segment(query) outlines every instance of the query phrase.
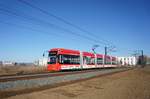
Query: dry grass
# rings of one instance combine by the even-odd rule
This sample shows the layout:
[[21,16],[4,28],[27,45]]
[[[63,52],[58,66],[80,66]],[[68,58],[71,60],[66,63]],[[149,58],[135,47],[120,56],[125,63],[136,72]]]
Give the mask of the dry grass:
[[0,75],[19,75],[23,74],[38,73],[47,72],[47,70],[46,66],[0,66]]
[[82,82],[71,84],[64,86],[54,88],[41,91],[34,92],[26,94],[18,95],[7,98],[8,99],[150,99],[150,66],[148,66],[144,68],[136,68],[132,70],[124,72],[114,74],[92,79]]

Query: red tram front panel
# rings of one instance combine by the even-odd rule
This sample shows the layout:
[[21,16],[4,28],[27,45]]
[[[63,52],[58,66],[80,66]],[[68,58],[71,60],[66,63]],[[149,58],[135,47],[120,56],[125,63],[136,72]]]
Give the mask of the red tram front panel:
[[[58,71],[63,70],[75,69],[79,69],[81,68],[80,65],[80,53],[79,51],[64,49],[60,49],[61,48],[57,49],[53,49],[49,51],[50,55],[49,53],[49,57],[48,70],[54,70]],[[54,52],[57,52],[56,56],[52,61],[51,57],[52,55],[50,54]],[[55,62],[51,62],[54,60],[55,60]],[[50,64],[53,63],[55,64]]]

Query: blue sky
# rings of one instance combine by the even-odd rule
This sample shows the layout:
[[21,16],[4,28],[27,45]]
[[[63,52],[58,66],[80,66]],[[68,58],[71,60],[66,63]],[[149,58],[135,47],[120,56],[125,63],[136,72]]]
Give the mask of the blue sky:
[[[108,54],[114,55],[121,56],[127,56],[133,53],[134,49],[135,50],[143,49],[146,55],[150,55],[150,45],[149,47],[150,38],[149,40],[150,34],[150,4],[149,0],[25,0],[30,3],[41,8],[74,24],[88,31],[93,35],[97,36],[93,38],[100,41],[106,40],[113,43],[116,47],[116,52]],[[41,57],[44,51],[53,48],[66,48],[79,50],[86,51],[91,51],[92,46],[96,44],[101,45],[95,50],[99,53],[104,53],[104,45],[100,43],[82,38],[71,34],[71,33],[67,32],[55,27],[42,23],[43,21],[54,24],[58,26],[66,29],[74,33],[79,33],[77,34],[89,36],[87,34],[60,21],[54,18],[44,14],[39,11],[32,8],[22,3],[17,0],[0,0],[0,9],[10,10],[10,12],[14,12],[22,16],[16,16],[1,10],[0,11],[0,60],[7,60],[23,62],[23,61],[27,62],[31,62]],[[33,17],[35,19],[42,20],[42,22],[40,23],[30,19],[31,20],[25,19],[29,17]]]

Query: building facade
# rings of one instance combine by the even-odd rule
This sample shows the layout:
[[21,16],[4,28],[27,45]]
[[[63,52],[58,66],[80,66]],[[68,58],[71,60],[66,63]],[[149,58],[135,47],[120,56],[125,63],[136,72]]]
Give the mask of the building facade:
[[2,65],[5,66],[14,66],[14,63],[16,62],[8,61],[2,61]]
[[47,66],[48,58],[42,58],[40,59],[39,59],[33,63],[36,65],[39,66]]
[[122,65],[133,66],[137,65],[137,64],[138,59],[137,58],[133,56],[128,56],[130,57],[119,57],[117,58],[118,62],[118,64]]

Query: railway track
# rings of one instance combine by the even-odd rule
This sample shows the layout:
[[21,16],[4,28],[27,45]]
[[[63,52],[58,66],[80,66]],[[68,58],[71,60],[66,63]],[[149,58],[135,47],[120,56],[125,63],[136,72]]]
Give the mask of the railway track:
[[55,72],[50,72],[42,73],[32,74],[18,75],[10,75],[6,76],[8,75],[0,76],[0,82],[14,81],[19,80],[24,80],[29,79],[27,80],[32,79],[47,77],[61,76],[65,75],[63,76],[67,75],[70,75],[83,73],[94,72],[95,71],[106,70],[108,69],[91,69],[93,70],[89,70],[75,71],[69,71]]
[[60,83],[74,81],[78,80],[87,79],[94,77],[100,76],[101,75],[105,75],[119,72],[128,70],[131,68],[117,68],[115,69],[99,69],[78,71],[72,72],[74,71],[64,72],[48,73],[40,74],[26,75],[14,76],[0,77],[0,92],[3,91],[8,90],[12,90],[16,89],[15,90],[35,88],[41,86],[52,85]]
[[[44,90],[49,88],[53,88],[59,86],[65,85],[77,82],[84,81],[90,79],[107,75],[110,75],[115,73],[122,72],[133,69],[134,68],[119,68],[115,69],[102,69],[90,70],[78,71],[72,72],[74,71],[68,72],[64,72],[48,73],[32,75],[26,75],[14,76],[0,77],[1,81],[0,84],[0,97],[6,98],[7,97],[13,96],[19,94],[28,93],[30,92]],[[5,78],[5,82],[4,80]]]

